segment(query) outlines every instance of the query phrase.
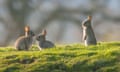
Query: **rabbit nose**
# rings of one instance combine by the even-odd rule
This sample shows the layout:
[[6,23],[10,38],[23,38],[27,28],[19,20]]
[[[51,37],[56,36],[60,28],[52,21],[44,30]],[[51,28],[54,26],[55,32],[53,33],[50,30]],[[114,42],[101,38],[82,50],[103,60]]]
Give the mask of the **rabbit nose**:
[[36,34],[35,36],[34,34],[34,38],[37,38]]
[[38,37],[38,36],[34,36],[34,37],[37,41]]

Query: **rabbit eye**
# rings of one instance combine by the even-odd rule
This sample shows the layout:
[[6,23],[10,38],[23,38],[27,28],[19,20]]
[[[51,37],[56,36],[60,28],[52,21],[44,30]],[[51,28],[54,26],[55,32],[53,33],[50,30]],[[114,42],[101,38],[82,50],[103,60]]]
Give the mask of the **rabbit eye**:
[[42,37],[38,36],[39,39]]

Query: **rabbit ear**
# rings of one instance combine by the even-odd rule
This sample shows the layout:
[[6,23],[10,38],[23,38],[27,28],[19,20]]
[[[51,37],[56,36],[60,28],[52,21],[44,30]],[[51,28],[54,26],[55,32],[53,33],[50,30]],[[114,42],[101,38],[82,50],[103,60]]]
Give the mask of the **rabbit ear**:
[[26,32],[30,31],[30,27],[29,26],[25,26],[25,32]]
[[89,14],[88,19],[91,20],[92,18],[91,14],[90,16]]
[[48,32],[44,29],[42,32],[43,35],[46,35],[47,33]]

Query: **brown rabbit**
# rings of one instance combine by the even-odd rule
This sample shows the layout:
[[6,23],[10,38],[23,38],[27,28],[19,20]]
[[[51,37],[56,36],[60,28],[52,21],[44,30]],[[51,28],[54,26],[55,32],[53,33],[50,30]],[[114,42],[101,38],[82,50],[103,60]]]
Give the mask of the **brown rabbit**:
[[33,38],[35,35],[30,29],[29,26],[26,26],[25,29],[25,35],[18,38],[15,43],[15,48],[18,50],[30,50],[28,49],[32,46]]
[[43,30],[41,34],[36,37],[36,41],[37,39],[39,46],[40,51],[42,47],[43,48],[51,48],[55,46],[54,43],[50,42],[51,41],[46,40],[46,34],[47,34],[46,30]]
[[83,31],[83,39],[85,42],[85,46],[92,45],[96,45],[97,43],[95,35],[91,25],[92,16],[88,16],[88,18],[87,19],[83,21],[82,25]]

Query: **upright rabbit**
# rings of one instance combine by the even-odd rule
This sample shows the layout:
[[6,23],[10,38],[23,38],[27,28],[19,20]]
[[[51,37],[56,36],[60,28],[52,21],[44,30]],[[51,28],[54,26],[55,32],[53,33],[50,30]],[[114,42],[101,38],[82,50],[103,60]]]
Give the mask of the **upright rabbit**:
[[38,42],[40,51],[42,48],[51,48],[55,46],[54,43],[50,42],[51,41],[46,40],[46,34],[47,34],[46,30],[43,30],[41,34],[37,36],[36,35],[36,39]]
[[30,29],[29,26],[26,26],[25,29],[25,35],[18,38],[15,43],[15,48],[18,50],[30,50],[28,49],[32,46],[33,38],[35,35]]
[[97,43],[93,30],[91,24],[92,16],[88,16],[88,18],[82,22],[83,34],[83,39],[85,42],[85,46],[92,45],[96,45]]

